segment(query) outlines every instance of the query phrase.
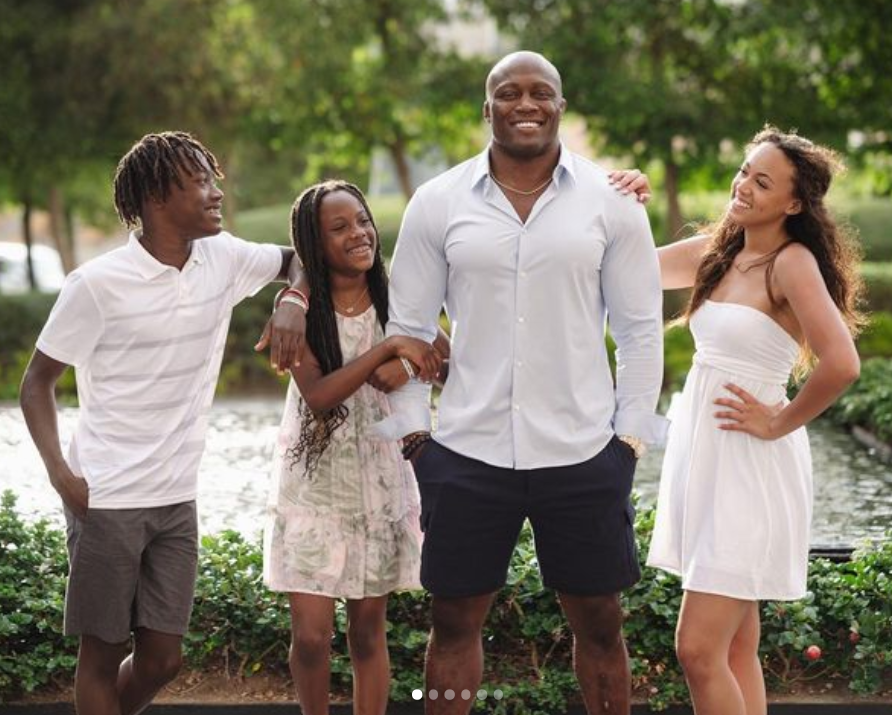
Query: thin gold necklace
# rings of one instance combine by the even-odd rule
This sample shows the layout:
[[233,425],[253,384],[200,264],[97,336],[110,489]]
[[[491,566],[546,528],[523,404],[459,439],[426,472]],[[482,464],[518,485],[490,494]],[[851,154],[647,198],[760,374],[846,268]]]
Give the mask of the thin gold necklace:
[[496,178],[491,172],[489,177],[498,185],[502,188],[522,196],[530,196],[537,193],[548,185],[552,180],[553,176],[548,178],[543,183],[531,190],[521,190],[506,184]]
[[345,307],[340,305],[332,298],[335,307],[339,310],[348,314],[352,314],[357,306],[367,294],[369,289],[367,284],[364,290],[356,300],[350,305]]

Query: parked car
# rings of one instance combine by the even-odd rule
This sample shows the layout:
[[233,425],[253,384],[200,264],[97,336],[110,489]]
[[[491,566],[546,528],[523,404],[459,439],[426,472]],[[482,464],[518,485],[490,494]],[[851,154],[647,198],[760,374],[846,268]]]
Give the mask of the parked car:
[[[31,289],[28,279],[26,245],[12,242],[0,242],[0,295],[18,294],[27,292]],[[36,288],[42,292],[58,292],[64,282],[65,274],[59,253],[51,247],[40,245],[34,245],[31,252]]]

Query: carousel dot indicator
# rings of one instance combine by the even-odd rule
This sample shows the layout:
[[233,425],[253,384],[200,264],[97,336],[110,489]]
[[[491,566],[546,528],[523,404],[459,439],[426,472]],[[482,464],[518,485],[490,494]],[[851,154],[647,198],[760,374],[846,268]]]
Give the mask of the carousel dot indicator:
[[412,696],[414,700],[421,700],[423,696],[423,691],[420,689],[414,689],[412,692]]

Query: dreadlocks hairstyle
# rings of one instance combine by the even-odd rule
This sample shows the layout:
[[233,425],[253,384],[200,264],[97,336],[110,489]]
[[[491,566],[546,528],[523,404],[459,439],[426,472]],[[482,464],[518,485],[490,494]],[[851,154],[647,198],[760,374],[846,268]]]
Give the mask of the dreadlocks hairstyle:
[[180,172],[192,173],[205,171],[201,158],[205,160],[217,179],[223,179],[224,175],[214,155],[188,132],[168,131],[156,134],[147,134],[135,144],[119,162],[114,179],[114,202],[119,219],[129,228],[136,228],[140,223],[144,202],[150,199],[163,201],[169,196],[172,183],[183,189]]
[[[345,191],[357,198],[371,221],[377,236],[378,231],[363,193],[354,185],[340,180],[329,180],[307,188],[295,201],[291,215],[291,238],[308,280],[312,300],[306,319],[306,338],[309,346],[318,360],[324,374],[328,374],[342,367],[343,362],[328,269],[324,261],[323,238],[319,223],[320,207],[326,196],[336,191]],[[301,430],[297,443],[287,451],[293,467],[303,459],[305,476],[312,478],[312,474],[330,443],[332,435],[345,421],[349,413],[347,406],[342,404],[324,413],[314,414],[302,399],[299,405],[302,419]],[[385,327],[388,314],[388,281],[379,240],[376,244],[374,264],[367,274],[369,292],[380,326]]]
[[[793,133],[785,133],[767,124],[747,146],[748,151],[763,143],[770,143],[781,150],[794,167],[794,197],[801,201],[802,211],[785,219],[784,230],[789,240],[763,260],[766,265],[766,287],[771,305],[778,306],[770,285],[776,256],[792,243],[801,243],[814,255],[829,293],[853,336],[857,335],[866,319],[859,309],[864,290],[858,269],[860,250],[852,230],[836,223],[823,202],[833,176],[844,168],[837,154],[830,149],[816,144]],[[698,270],[692,295],[682,319],[687,321],[710,295],[730,268],[736,255],[743,249],[745,231],[726,213],[721,220],[704,230],[712,239]],[[805,351],[797,371],[801,374],[813,356]]]

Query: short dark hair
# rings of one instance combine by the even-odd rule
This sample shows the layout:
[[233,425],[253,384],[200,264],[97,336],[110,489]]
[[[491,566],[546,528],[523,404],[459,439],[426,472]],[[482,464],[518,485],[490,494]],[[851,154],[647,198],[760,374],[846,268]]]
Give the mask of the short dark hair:
[[148,199],[164,200],[168,197],[172,183],[184,188],[179,174],[181,170],[189,173],[206,170],[199,160],[203,157],[217,179],[223,179],[224,175],[214,155],[189,133],[180,131],[167,131],[159,133],[151,133],[144,136],[132,146],[119,162],[114,179],[114,200],[116,211],[121,221],[130,229],[139,225],[144,202]]

